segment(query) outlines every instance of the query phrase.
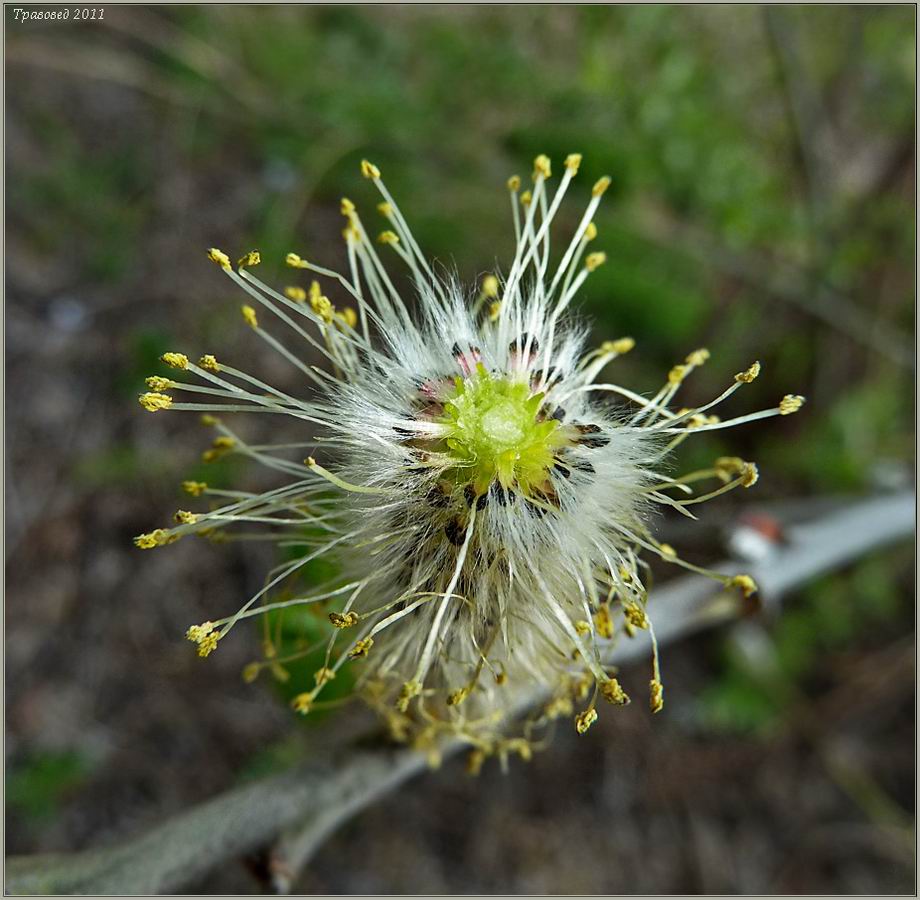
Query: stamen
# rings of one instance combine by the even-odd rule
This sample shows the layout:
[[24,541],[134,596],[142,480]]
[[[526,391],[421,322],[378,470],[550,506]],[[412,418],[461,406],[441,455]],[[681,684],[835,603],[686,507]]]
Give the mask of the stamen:
[[314,472],[338,487],[349,492],[356,493],[378,495],[394,494],[393,490],[357,485],[347,482],[318,464],[313,457],[309,457],[305,460],[305,464]]
[[210,248],[207,252],[209,259],[213,262],[219,265],[226,270],[232,269],[230,258],[224,253],[216,248]]

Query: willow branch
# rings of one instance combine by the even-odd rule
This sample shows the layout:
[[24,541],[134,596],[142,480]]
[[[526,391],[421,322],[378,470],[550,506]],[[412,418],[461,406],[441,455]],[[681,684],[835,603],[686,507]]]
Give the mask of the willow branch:
[[[324,839],[343,822],[426,767],[423,756],[410,750],[382,747],[374,749],[345,749],[328,759],[316,760],[228,792],[173,817],[144,834],[111,847],[73,854],[11,858],[6,865],[7,894],[150,894],[170,892],[201,878],[221,863],[265,846],[286,831],[275,868],[276,890],[289,889],[292,878]],[[743,567],[754,576],[766,604],[776,603],[781,596],[821,574],[847,564],[874,549],[910,535],[914,529],[915,498],[910,492],[865,500],[786,530],[788,542],[761,564]],[[738,616],[739,602],[703,578],[692,576],[671,581],[655,590],[651,601],[659,644],[671,643],[691,633]],[[639,637],[617,648],[614,661],[621,664],[649,655],[649,644]],[[523,692],[518,706],[523,711],[544,699],[539,693]],[[742,571],[735,561],[716,567],[727,574]],[[459,749],[458,744],[444,747],[445,756]]]

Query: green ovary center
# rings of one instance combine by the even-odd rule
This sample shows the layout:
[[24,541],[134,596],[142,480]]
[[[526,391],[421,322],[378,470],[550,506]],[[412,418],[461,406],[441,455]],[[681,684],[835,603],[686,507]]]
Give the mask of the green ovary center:
[[522,416],[522,408],[511,402],[503,401],[482,412],[480,420],[480,442],[482,446],[490,448],[494,453],[520,448],[526,437],[528,424],[526,414]]
[[444,414],[438,420],[448,427],[445,442],[445,452],[456,460],[453,478],[462,483],[472,483],[477,493],[484,493],[496,479],[505,490],[518,490],[528,495],[546,484],[558,449],[569,442],[560,432],[557,420],[539,416],[544,394],[532,394],[528,382],[493,376],[480,364],[468,379],[456,379],[452,395],[444,403]]

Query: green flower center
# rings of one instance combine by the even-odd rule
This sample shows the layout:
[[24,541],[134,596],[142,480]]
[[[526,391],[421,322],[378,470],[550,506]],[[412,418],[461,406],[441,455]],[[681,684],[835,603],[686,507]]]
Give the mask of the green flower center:
[[543,393],[532,394],[528,382],[499,376],[494,378],[481,363],[467,379],[456,378],[453,392],[444,403],[444,414],[436,420],[449,428],[445,440],[445,452],[456,461],[455,478],[462,483],[471,483],[478,494],[485,493],[493,481],[498,480],[505,490],[518,489],[526,496],[546,486],[557,451],[571,442],[556,420],[539,416],[544,399]]

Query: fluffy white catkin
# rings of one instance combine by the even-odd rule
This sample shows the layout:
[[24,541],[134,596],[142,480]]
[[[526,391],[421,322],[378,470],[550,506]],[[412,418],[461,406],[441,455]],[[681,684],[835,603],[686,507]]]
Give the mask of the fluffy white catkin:
[[[382,714],[394,736],[428,750],[446,733],[471,743],[473,770],[490,754],[531,754],[535,728],[558,716],[570,716],[581,734],[596,720],[598,697],[617,705],[630,700],[601,657],[605,644],[651,627],[643,552],[700,572],[650,533],[651,512],[663,506],[692,517],[691,506],[757,479],[756,465],[731,456],[717,459],[710,468],[674,478],[661,470],[674,448],[693,434],[798,411],[804,398],[789,394],[774,408],[723,422],[709,410],[758,376],[759,363],[738,374],[719,397],[695,410],[672,407],[682,381],[710,356],[703,348],[690,353],[651,397],[599,379],[606,367],[635,345],[628,337],[586,349],[586,332],[568,316],[574,297],[606,255],[586,250],[598,233],[592,220],[610,179],[598,180],[579,225],[558,260],[551,257],[549,228],[582,158],[572,153],[553,192],[549,158],[535,159],[532,189],[521,193],[517,176],[508,180],[517,251],[504,277],[486,276],[477,294],[435,275],[373,163],[362,162],[362,173],[378,187],[389,228],[377,238],[407,266],[417,294],[410,305],[392,282],[351,200],[342,199],[350,272],[344,276],[291,253],[287,265],[312,272],[349,296],[351,305],[337,310],[317,282],[276,292],[252,275],[260,254],[248,253],[233,267],[227,255],[213,248],[208,254],[251,299],[241,310],[248,326],[308,380],[308,396],[291,396],[209,354],[194,363],[181,352],[163,355],[177,378],[153,376],[139,402],[146,410],[199,410],[218,433],[205,461],[234,452],[274,468],[281,486],[261,494],[211,489],[205,482],[184,482],[187,493],[212,500],[207,512],[178,511],[175,526],[140,535],[134,543],[147,550],[196,532],[214,538],[257,523],[282,545],[308,548],[271,571],[265,586],[232,615],[189,628],[187,636],[206,657],[242,619],[317,603],[328,617],[324,664],[293,704],[303,714],[323,704],[323,691],[344,665],[357,667],[356,692]],[[268,412],[304,420],[321,457],[296,458],[297,445],[250,446],[217,415],[242,411]],[[554,698],[513,737],[506,722],[511,685],[545,684]],[[329,364],[324,370],[309,365],[265,326],[264,319],[312,346]],[[301,593],[298,578],[308,563],[322,556],[336,561],[334,578]],[[649,688],[652,711],[662,708],[663,692],[656,651]],[[750,595],[757,589],[751,578],[705,573]],[[284,663],[270,657],[247,668],[247,678]],[[178,391],[196,394],[201,402],[176,402]]]

